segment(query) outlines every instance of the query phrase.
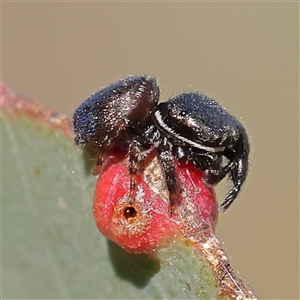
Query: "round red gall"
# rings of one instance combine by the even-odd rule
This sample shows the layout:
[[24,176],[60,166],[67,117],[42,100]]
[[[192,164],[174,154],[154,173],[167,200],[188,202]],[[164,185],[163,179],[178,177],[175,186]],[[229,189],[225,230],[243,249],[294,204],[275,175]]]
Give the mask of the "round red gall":
[[192,228],[203,221],[214,231],[217,219],[217,206],[213,189],[202,182],[203,173],[189,164],[177,164],[176,173],[182,189],[180,202],[171,207],[168,198],[168,191],[165,182],[163,172],[156,158],[152,155],[142,171],[137,175],[137,191],[133,202],[129,199],[130,179],[126,158],[112,163],[108,162],[98,177],[94,196],[93,213],[97,227],[107,238],[115,242],[128,251],[135,253],[151,253],[157,248],[179,236],[188,235]]

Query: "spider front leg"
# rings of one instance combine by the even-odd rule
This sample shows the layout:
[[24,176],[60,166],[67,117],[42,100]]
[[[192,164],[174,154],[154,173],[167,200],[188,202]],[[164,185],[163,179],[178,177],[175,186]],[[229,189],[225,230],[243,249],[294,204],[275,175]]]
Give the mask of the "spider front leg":
[[170,208],[170,212],[173,213],[174,207],[175,205],[179,203],[181,192],[181,190],[178,182],[176,177],[175,168],[175,159],[172,153],[171,148],[172,146],[168,143],[166,138],[164,138],[162,142],[158,145],[157,150],[157,156],[160,163],[165,174],[166,182],[169,193],[169,199],[171,207]]
[[233,183],[233,186],[227,195],[225,199],[219,208],[220,212],[225,212],[229,206],[230,206],[237,196],[247,176],[248,168],[248,151],[242,152],[241,150],[241,154],[237,154],[237,153],[228,149],[225,149],[224,154],[230,161],[224,168],[225,172],[228,173],[230,178]]

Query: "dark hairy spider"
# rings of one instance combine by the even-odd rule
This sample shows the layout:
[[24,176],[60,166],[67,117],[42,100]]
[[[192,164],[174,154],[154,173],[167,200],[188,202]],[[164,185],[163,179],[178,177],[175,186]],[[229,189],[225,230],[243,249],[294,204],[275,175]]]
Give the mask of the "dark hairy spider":
[[247,135],[243,125],[223,108],[214,100],[197,92],[186,92],[158,105],[159,87],[156,79],[150,75],[142,75],[138,76],[130,76],[106,87],[100,91],[93,94],[77,108],[74,114],[74,131],[76,144],[96,146],[99,153],[94,173],[98,174],[109,150],[115,145],[127,149],[129,160],[130,187],[129,198],[133,204],[136,191],[136,175],[139,170],[141,160],[155,148],[157,157],[164,171],[171,207],[177,203],[180,196],[181,188],[175,174],[176,162],[190,162],[205,173],[204,179],[207,184],[215,185],[228,175],[233,184],[224,201],[220,206],[220,211],[223,212],[230,206],[237,196],[247,176],[248,169],[249,143]]

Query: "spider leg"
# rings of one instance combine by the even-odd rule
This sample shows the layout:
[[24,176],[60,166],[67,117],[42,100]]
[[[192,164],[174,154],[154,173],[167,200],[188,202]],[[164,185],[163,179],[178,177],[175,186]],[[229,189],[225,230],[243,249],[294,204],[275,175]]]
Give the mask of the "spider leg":
[[157,148],[157,156],[160,163],[165,174],[167,187],[169,192],[169,199],[171,207],[170,208],[170,212],[173,213],[173,209],[175,205],[179,203],[179,202],[181,191],[179,184],[176,177],[175,168],[175,159],[173,155],[171,150],[172,146],[167,140],[168,139],[164,138]]
[[[230,161],[228,165],[224,167],[225,171],[228,173],[230,178],[233,183],[233,186],[222,203],[219,208],[220,212],[225,212],[228,207],[230,206],[237,196],[247,176],[248,168],[248,151],[235,152],[229,149],[225,149],[224,154]],[[242,153],[238,155],[237,153]]]
[[140,143],[135,140],[133,140],[129,146],[129,152],[128,150],[129,160],[129,173],[130,177],[129,198],[129,203],[132,204],[134,202],[137,190],[137,173],[139,169],[139,158],[141,150],[141,146]]
[[100,145],[98,143],[99,151],[97,155],[97,159],[96,164],[93,171],[93,175],[98,175],[100,174],[102,170],[102,166],[106,156],[109,150],[113,144],[113,139],[120,134],[120,130],[118,130],[115,136],[109,137],[108,136],[104,139]]
[[104,159],[104,155],[103,153],[99,153],[97,157],[97,159],[96,164],[93,171],[93,175],[99,175],[102,169],[102,167]]
[[196,167],[204,171],[205,173],[204,178],[203,178],[205,182],[211,185],[215,185],[223,179],[226,175],[228,171],[224,168],[222,166],[222,153],[197,152],[196,154],[195,151],[192,157],[192,161],[195,166]]

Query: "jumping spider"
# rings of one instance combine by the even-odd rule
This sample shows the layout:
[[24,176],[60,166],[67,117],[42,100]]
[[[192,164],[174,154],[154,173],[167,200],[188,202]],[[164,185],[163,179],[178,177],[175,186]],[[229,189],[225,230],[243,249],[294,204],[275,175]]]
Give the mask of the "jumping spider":
[[[112,146],[118,145],[127,148],[129,159],[130,188],[129,197],[133,203],[136,190],[136,175],[139,169],[141,158],[146,156],[151,150],[155,149],[157,157],[164,171],[171,207],[176,204],[180,196],[180,186],[175,174],[176,161],[189,161],[204,172],[204,180],[209,184],[215,185],[228,175],[233,184],[224,201],[220,206],[220,211],[224,212],[236,198],[246,178],[248,169],[249,143],[247,135],[243,125],[223,108],[214,100],[197,92],[186,92],[158,105],[159,87],[156,79],[150,75],[143,75],[139,76],[130,76],[106,87],[100,91],[93,94],[77,108],[74,114],[74,131],[76,144],[85,144],[96,146],[99,152],[97,163],[94,173],[99,173],[103,162]],[[225,157],[226,162],[222,162]]]

